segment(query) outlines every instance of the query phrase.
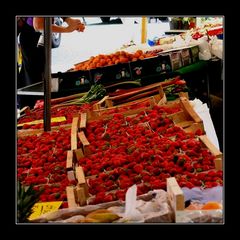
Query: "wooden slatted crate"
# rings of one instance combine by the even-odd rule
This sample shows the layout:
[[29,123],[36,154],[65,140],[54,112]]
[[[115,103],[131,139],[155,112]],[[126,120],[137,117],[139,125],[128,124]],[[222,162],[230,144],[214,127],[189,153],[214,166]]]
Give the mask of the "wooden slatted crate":
[[[17,136],[18,138],[26,136],[39,135],[43,133],[44,131],[44,129],[22,129],[17,131]],[[56,126],[51,127],[51,130],[54,131],[59,129],[60,128],[69,129],[71,128],[71,124],[64,124],[66,125]]]
[[[201,128],[202,121],[192,108],[187,98],[185,97],[180,97],[178,100],[165,105],[171,107],[177,106],[181,106],[182,110],[178,113],[171,115],[172,119],[174,119],[176,123],[175,124],[183,128],[184,130],[188,129],[188,131],[192,130],[196,131],[200,126]],[[80,121],[75,119],[75,123],[78,122],[77,135],[82,144],[83,149],[74,149],[75,157],[78,159],[91,153],[88,148],[90,144],[86,137],[85,132],[86,127],[87,129],[87,123],[91,121],[93,117],[87,111],[87,114],[81,114],[81,118]],[[215,161],[215,167],[218,171],[222,169],[222,163],[221,158],[222,154],[217,151],[213,148],[211,144],[209,144],[209,140],[206,140],[206,136],[199,139],[205,146],[209,148],[213,155],[217,157]],[[84,192],[82,188],[81,190],[79,184],[75,189],[76,200],[75,201],[79,204],[86,204],[86,198],[87,194],[83,194]],[[137,112],[130,111],[132,112],[125,113],[127,116],[144,110],[142,109],[137,109]],[[76,166],[72,169],[75,171],[75,175],[76,179],[80,177],[77,177],[77,169],[81,166]],[[91,176],[84,179],[93,178],[96,176]],[[94,116],[94,120],[101,119],[100,117],[95,118]],[[85,180],[86,187],[87,186],[87,181]],[[76,128],[74,123],[74,128]],[[110,109],[112,108],[107,108]]]
[[[148,87],[149,91],[150,90],[155,88],[158,93],[151,96],[145,97],[138,97],[140,98],[132,101],[128,99],[127,98],[126,101],[127,102],[118,104],[114,103],[114,99],[117,97],[112,97],[106,96],[98,102],[93,106],[94,111],[88,112],[88,120],[90,121],[98,119],[107,118],[111,117],[114,112],[123,112],[124,115],[131,115],[136,114],[145,109],[146,111],[147,107],[140,107],[136,109],[137,106],[143,104],[149,105],[148,109],[153,109],[151,108],[155,105],[161,105],[166,103],[166,97],[161,86],[161,83],[158,83],[150,85]],[[136,90],[135,89],[136,94],[141,93],[143,90]],[[126,95],[126,99],[128,94],[121,94],[124,95],[122,96]],[[148,90],[144,90],[144,94]]]

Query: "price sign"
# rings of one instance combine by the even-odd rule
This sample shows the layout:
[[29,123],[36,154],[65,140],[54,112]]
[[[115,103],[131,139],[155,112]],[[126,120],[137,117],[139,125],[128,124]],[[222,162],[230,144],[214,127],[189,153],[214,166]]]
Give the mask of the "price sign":
[[[43,119],[39,120],[36,120],[31,122],[23,123],[16,125],[19,127],[25,125],[23,124],[33,125],[41,123],[43,123]],[[64,116],[60,117],[56,117],[52,118],[51,119],[52,124],[54,122],[59,122],[66,121],[66,117]]]
[[57,210],[58,210],[62,203],[62,201],[57,201],[53,202],[43,202],[34,204],[33,209],[32,207],[33,212],[32,213],[29,217],[29,220],[33,220],[33,219],[37,218],[46,213],[53,212]]

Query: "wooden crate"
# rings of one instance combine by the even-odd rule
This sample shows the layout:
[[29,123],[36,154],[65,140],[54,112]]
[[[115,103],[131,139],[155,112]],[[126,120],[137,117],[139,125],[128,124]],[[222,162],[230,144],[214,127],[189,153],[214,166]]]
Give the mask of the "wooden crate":
[[[42,134],[44,131],[44,129],[40,128],[42,129],[25,129],[17,130],[17,137],[19,138],[27,136],[38,135]],[[56,126],[51,127],[51,130],[58,130],[60,128],[69,129],[71,128],[71,124],[64,124],[66,125]]]
[[[181,106],[183,110],[179,113],[173,114],[172,118],[176,120],[178,125],[184,129],[188,129],[188,130],[192,129],[196,130],[202,125],[202,120],[195,113],[186,97],[180,97],[179,100],[166,105],[167,106],[172,107],[177,106]],[[78,159],[82,157],[91,154],[88,148],[90,144],[87,139],[85,134],[85,130],[87,126],[87,123],[91,121],[91,117],[88,112],[87,114],[82,114],[80,121],[76,119],[74,120],[73,129],[75,129],[74,135],[74,139],[76,138],[76,134],[82,144],[82,148],[78,149],[74,149],[72,155],[72,159]],[[222,154],[213,147],[207,138],[208,137],[204,136],[199,138],[202,143],[211,151],[216,158],[215,163],[215,167],[218,171],[222,169],[222,162],[221,158]],[[83,190],[80,190],[78,185],[74,191],[78,193],[76,202],[83,204],[87,201],[86,200],[83,194]],[[75,179],[78,179],[77,174],[78,170],[80,166],[68,163],[68,166],[74,166],[72,169],[68,168],[75,173]],[[124,114],[131,114],[143,111],[143,109],[141,109],[136,112],[132,111]],[[91,178],[96,176],[86,177],[85,179]],[[76,160],[72,160],[73,163]],[[101,119],[100,117],[96,119]],[[86,179],[85,182],[86,185]]]
[[[89,149],[90,144],[85,134],[85,130],[88,122],[94,121],[102,119],[106,119],[110,118],[115,114],[111,114],[103,116],[96,115],[96,111],[89,111],[86,113],[82,113],[80,116],[80,120],[76,116],[72,124],[72,142],[74,146],[71,150],[75,150],[75,154],[77,154],[77,159],[79,159],[82,155],[86,156],[92,153]],[[187,98],[185,97],[180,97],[179,100],[169,103],[163,106],[172,107],[181,107],[182,111],[172,114],[166,116],[171,117],[176,126],[182,127],[185,132],[194,132],[199,129],[202,129],[204,133],[203,123],[201,119],[196,113],[191,106]],[[141,112],[141,111],[145,111],[152,108],[152,106],[149,108],[141,108],[127,111],[123,113],[123,115],[132,117]],[[76,146],[77,146],[77,139],[79,139],[82,145],[82,148],[78,150]],[[117,107],[105,109],[96,110],[99,111],[107,111]],[[212,151],[212,147],[208,144],[208,147],[211,147],[210,151]],[[209,141],[205,140],[204,143],[209,143]],[[218,160],[218,162],[219,168],[221,164]],[[220,155],[215,156],[218,158]],[[79,128],[77,126],[79,122]]]
[[[136,114],[145,109],[146,111],[147,107],[143,109],[143,107],[136,109],[131,109],[137,106],[139,104],[149,104],[149,105],[148,109],[152,109],[153,106],[158,104],[159,105],[165,104],[167,100],[160,83],[148,85],[149,89],[155,88],[158,90],[158,94],[153,95],[148,97],[144,97],[137,99],[133,101],[129,101],[125,103],[119,104],[115,104],[114,101],[114,97],[105,96],[105,97],[95,104],[93,106],[94,111],[89,111],[88,114],[88,120],[90,121],[98,119],[109,118],[115,113],[111,113],[113,112],[122,112],[125,116]],[[141,90],[136,90],[136,94],[137,93],[141,92]]]
[[[106,101],[107,108],[108,107],[113,107],[111,106],[121,105],[125,103],[129,103],[131,102],[140,100],[149,97],[146,97],[146,94],[150,94],[152,95],[150,96],[159,96],[160,100],[161,99],[165,96],[161,83],[156,83],[144,87],[144,89],[137,89],[133,91],[134,95],[130,96],[129,97],[129,93],[124,93],[119,96],[107,97],[105,101]],[[122,103],[117,101],[120,96],[122,100]],[[153,89],[154,93],[151,93]],[[133,101],[132,97],[135,98]]]
[[[78,184],[75,189],[76,199],[75,201],[81,206],[86,205],[87,199],[89,198],[87,180],[92,178],[96,178],[97,176],[95,175],[84,177],[84,175],[82,167],[76,165],[74,170],[76,179],[78,180]],[[167,179],[167,189],[172,207],[173,208],[175,212],[184,210],[184,198],[183,193],[181,189],[176,181],[175,177]],[[199,136],[200,139],[203,139],[203,141],[201,140],[204,146],[208,148],[211,153],[216,157],[215,162],[215,169],[213,170],[222,170],[222,153],[218,150],[216,150],[215,146],[211,144],[211,143],[205,134],[204,136]],[[107,193],[113,192],[116,190],[112,190]],[[111,172],[110,170],[109,173]],[[82,190],[79,189],[81,188]],[[93,195],[92,198],[94,197]]]
[[[44,128],[36,129],[31,128],[27,129],[18,128],[17,132],[17,136],[24,136],[33,135],[44,132]],[[43,111],[40,109],[31,109],[27,106],[23,108],[22,107],[21,112],[25,112],[25,114],[30,112],[30,114],[35,112],[38,111]],[[71,128],[71,125],[73,124],[64,124],[56,126],[51,126],[51,130],[56,130],[61,127],[62,128],[67,128],[65,129]],[[57,110],[62,108],[64,106],[59,106],[55,105],[51,108],[57,109]],[[74,117],[78,117],[79,113],[75,113],[71,116],[74,118]],[[20,116],[23,117],[24,117],[24,115]],[[52,117],[55,118],[59,118],[57,117]],[[42,121],[44,120],[42,119],[40,120]],[[40,121],[39,120],[35,120],[38,121]],[[26,124],[28,123],[23,123]],[[62,117],[64,117],[63,115]],[[35,121],[34,119],[33,121]]]

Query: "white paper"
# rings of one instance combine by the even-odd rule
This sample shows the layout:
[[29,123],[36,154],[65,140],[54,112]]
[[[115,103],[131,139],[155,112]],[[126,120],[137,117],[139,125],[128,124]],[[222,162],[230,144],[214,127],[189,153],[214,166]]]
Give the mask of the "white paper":
[[195,99],[191,101],[190,102],[196,112],[200,117],[203,121],[204,128],[206,132],[206,134],[209,139],[215,146],[219,151],[219,144],[215,129],[209,112],[209,109],[206,103],[203,104],[200,99]]
[[198,47],[199,45],[199,59],[202,60],[207,60],[211,59],[212,55],[211,52],[210,45],[207,40],[207,39],[206,35],[205,37],[203,37],[198,40],[199,44]]
[[134,185],[127,190],[126,195],[125,208],[125,212],[124,217],[130,221],[143,221],[143,217],[141,213],[136,209],[137,205],[137,187],[135,183]]

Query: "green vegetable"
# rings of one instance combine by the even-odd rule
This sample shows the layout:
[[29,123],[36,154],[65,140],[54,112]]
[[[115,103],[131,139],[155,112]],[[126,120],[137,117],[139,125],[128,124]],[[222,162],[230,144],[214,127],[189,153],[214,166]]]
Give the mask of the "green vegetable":
[[28,218],[32,213],[32,208],[36,202],[37,203],[39,200],[40,195],[43,191],[43,189],[38,191],[33,190],[33,186],[32,185],[28,186],[23,186],[18,180],[17,185],[17,221],[20,223],[28,222]]
[[64,103],[55,106],[57,106],[57,107],[61,106],[74,105],[80,105],[85,103],[89,103],[96,100],[100,99],[104,97],[106,93],[106,90],[103,85],[99,84],[94,84],[96,85],[92,85],[89,91],[84,94],[81,98],[68,101]]
[[81,103],[86,103],[96,100],[100,99],[104,97],[106,93],[106,90],[103,85],[99,84],[94,84],[96,85],[92,85],[89,91],[81,98],[80,98],[78,102]]

